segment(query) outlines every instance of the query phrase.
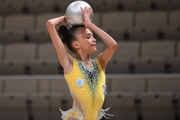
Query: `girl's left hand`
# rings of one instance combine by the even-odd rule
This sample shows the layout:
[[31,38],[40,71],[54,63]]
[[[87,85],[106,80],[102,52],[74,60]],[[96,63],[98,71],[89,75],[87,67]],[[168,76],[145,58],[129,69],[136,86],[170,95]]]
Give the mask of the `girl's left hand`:
[[92,8],[88,7],[90,8],[86,7],[83,9],[81,6],[81,10],[83,15],[84,24],[86,28],[87,27],[88,28],[91,23],[90,17],[92,13]]

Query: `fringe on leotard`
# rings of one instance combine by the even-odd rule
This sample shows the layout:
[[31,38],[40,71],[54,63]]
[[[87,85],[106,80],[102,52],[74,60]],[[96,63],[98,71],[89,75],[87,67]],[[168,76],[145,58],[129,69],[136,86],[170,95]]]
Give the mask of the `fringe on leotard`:
[[[61,115],[62,120],[84,120],[84,118],[83,114],[79,108],[74,104],[73,103],[73,107],[70,109],[66,111],[62,111],[64,110],[58,109],[61,111],[62,117]],[[106,113],[110,108],[111,107],[105,109],[101,109],[101,110],[98,116],[98,119],[102,119],[103,117],[107,119],[108,119],[113,116],[115,116],[107,113]]]

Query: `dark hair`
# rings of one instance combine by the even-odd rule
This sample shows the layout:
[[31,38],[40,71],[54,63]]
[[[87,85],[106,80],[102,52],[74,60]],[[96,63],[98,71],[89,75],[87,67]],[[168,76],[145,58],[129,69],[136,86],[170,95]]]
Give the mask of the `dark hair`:
[[66,26],[65,25],[61,25],[57,31],[59,36],[60,36],[61,39],[63,43],[65,43],[69,50],[73,52],[75,52],[72,46],[72,42],[76,40],[77,40],[77,39],[74,33],[79,29],[77,28],[84,27],[84,25],[77,25],[72,27],[68,30]]

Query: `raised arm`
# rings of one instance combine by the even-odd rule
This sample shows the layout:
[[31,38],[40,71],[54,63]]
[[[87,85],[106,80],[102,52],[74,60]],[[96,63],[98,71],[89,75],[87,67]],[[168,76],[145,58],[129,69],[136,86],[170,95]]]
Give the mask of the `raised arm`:
[[92,9],[90,8],[86,8],[85,6],[85,9],[82,9],[81,7],[82,12],[84,16],[84,22],[85,26],[91,30],[92,31],[96,33],[102,40],[106,45],[106,47],[104,51],[97,56],[97,57],[100,62],[103,69],[105,68],[108,62],[112,57],[117,47],[117,42],[109,35],[104,31],[98,27],[89,20],[89,17],[92,13]]
[[58,34],[56,28],[56,26],[66,23],[66,21],[65,16],[61,16],[61,17],[54,18],[49,20],[46,22],[46,26],[50,35],[52,41],[57,53],[61,66],[64,68],[64,72],[67,73],[69,73],[70,72],[72,68],[72,64],[73,58],[66,50],[64,44]]

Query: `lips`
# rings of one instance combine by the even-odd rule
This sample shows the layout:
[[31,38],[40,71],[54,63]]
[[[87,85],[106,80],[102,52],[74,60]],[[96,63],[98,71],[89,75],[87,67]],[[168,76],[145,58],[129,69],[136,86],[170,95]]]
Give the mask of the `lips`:
[[94,47],[92,46],[96,46],[96,44],[92,44],[91,46]]

